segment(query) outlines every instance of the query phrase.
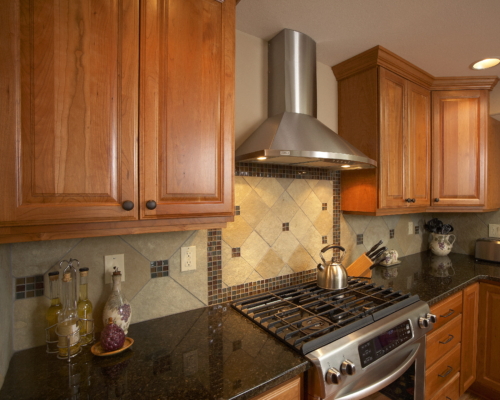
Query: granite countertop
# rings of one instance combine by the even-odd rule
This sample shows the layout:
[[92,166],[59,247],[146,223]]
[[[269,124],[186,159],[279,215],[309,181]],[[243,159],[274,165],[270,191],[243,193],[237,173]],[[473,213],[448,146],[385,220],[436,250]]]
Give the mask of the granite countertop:
[[[181,399],[190,400],[249,399],[307,370],[310,364],[306,359],[270,335],[226,304],[176,314],[155,320],[135,324],[130,327],[128,335],[135,340],[133,347],[114,357],[94,357],[87,348],[70,363],[56,359],[55,355],[46,354],[44,346],[14,353],[4,384],[0,392],[0,399],[64,399],[68,398],[91,399],[109,398],[134,399]],[[401,258],[401,264],[391,267],[376,266],[373,270],[372,282],[406,292],[411,292],[432,305],[471,284],[482,279],[500,281],[500,264],[476,262],[473,257],[453,253],[444,258],[437,259],[427,252]]]
[[251,398],[309,369],[309,361],[267,333],[226,304],[181,313],[158,319],[131,325],[127,334],[136,341],[131,348],[118,355],[107,357],[96,357],[91,354],[88,347],[70,363],[57,359],[55,354],[46,354],[44,346],[18,352],[13,355],[0,395],[0,399],[102,399],[111,398],[132,399],[209,400],[236,399],[243,400]]
[[452,253],[444,257],[437,257],[428,252],[423,252],[401,258],[401,264],[391,267],[376,266],[372,271],[372,281],[388,287],[418,295],[420,299],[432,305],[461,290],[467,286],[479,280],[489,280],[500,281],[500,264],[476,261],[472,256]]

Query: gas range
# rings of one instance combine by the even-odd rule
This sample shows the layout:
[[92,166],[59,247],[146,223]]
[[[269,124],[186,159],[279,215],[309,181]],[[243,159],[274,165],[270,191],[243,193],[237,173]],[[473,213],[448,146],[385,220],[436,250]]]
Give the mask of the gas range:
[[429,314],[429,306],[415,295],[407,294],[360,279],[350,278],[347,289],[335,291],[319,288],[315,282],[306,283],[255,295],[236,301],[231,305],[237,310],[267,331],[308,358],[314,366],[308,373],[308,392],[311,399],[345,400],[366,398],[387,386],[408,371],[414,376],[415,390],[412,399],[423,399],[425,365],[425,333],[429,330],[436,317]]

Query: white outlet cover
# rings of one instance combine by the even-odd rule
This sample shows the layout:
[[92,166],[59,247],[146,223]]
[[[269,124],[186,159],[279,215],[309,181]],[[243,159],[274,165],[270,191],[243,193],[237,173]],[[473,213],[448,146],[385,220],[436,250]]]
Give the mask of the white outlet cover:
[[410,234],[414,234],[414,225],[412,221],[409,221],[408,224],[408,232],[409,236]]
[[493,237],[496,238],[500,237],[500,224],[489,224],[489,237]]
[[104,275],[105,273],[105,284],[112,283],[112,275],[115,266],[120,270],[121,274],[121,282],[125,281],[124,255],[125,254],[120,254],[116,255],[110,255],[104,256],[105,270]]
[[181,272],[196,270],[196,246],[189,246],[187,247],[181,247]]

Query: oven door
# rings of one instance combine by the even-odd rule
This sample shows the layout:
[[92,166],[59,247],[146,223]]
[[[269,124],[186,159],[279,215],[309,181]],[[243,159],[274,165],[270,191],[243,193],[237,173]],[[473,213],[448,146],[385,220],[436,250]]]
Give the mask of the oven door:
[[359,379],[353,379],[351,383],[340,390],[335,396],[327,398],[327,400],[357,400],[361,399],[372,400],[424,400],[425,388],[425,336],[418,340],[400,348],[384,359],[383,363],[372,364],[371,368],[366,369],[363,374],[359,374]]

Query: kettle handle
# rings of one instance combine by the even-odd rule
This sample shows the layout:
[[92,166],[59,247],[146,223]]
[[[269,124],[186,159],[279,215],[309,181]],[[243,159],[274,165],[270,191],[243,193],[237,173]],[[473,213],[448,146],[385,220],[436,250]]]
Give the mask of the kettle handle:
[[[346,251],[342,246],[331,245],[327,245],[322,249],[320,253],[320,257],[325,265],[326,265],[326,261],[324,259],[322,253],[323,253],[331,249],[338,249],[342,251],[343,253],[340,257],[340,262],[341,262],[345,255]],[[333,258],[332,256],[332,260],[333,262]]]

